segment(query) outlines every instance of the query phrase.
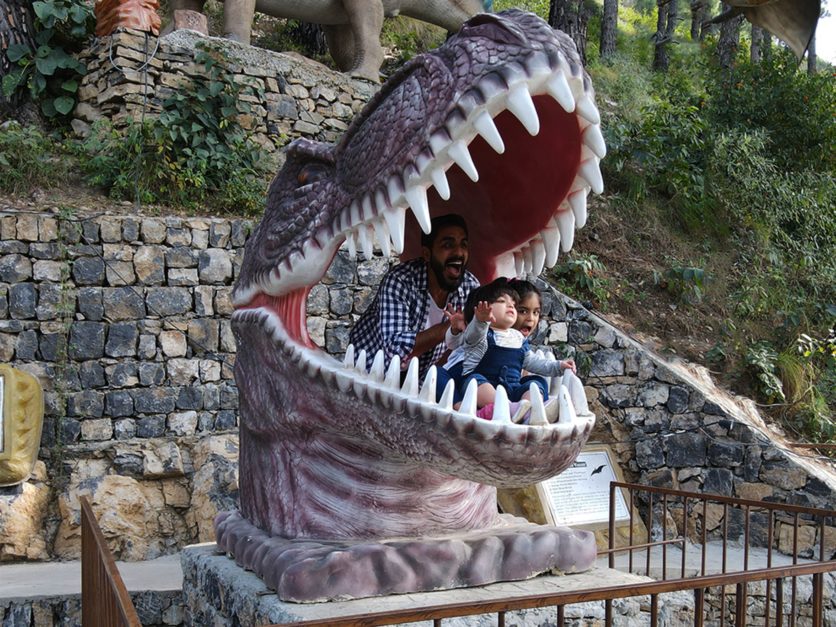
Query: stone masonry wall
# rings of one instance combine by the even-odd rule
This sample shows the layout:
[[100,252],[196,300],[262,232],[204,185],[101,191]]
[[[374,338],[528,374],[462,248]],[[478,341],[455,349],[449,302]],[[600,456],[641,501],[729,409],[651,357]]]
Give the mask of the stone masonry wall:
[[[213,539],[211,521],[219,509],[234,508],[237,496],[237,391],[232,376],[235,346],[229,322],[231,289],[251,222],[243,220],[70,215],[53,212],[36,213],[0,207],[0,359],[39,377],[46,391],[46,418],[39,465],[30,481],[0,493],[0,560],[67,558],[79,554],[78,494],[87,493],[103,516],[101,525],[120,559],[146,559],[170,552],[188,543]],[[629,481],[836,510],[833,475],[829,468],[798,456],[765,427],[751,407],[714,388],[692,368],[663,361],[570,299],[546,288],[543,301],[544,318],[535,342],[561,355],[575,355],[599,424],[591,439],[612,444]],[[338,358],[345,350],[350,327],[370,303],[377,285],[395,258],[351,259],[343,248],[308,298],[308,327],[313,341]],[[799,534],[800,555],[810,556],[820,537],[812,525]],[[781,549],[788,549],[793,539],[779,523],[775,534]],[[709,532],[722,529],[722,507],[710,515]],[[741,518],[728,520],[731,538],[743,535]],[[835,531],[827,527],[826,543],[832,547]]]
[[297,55],[282,54],[239,44],[231,41],[204,37],[193,31],[179,30],[163,38],[149,37],[147,43],[143,33],[127,30],[99,39],[80,55],[89,72],[82,80],[78,92],[79,102],[74,113],[73,127],[80,135],[87,135],[91,123],[105,118],[119,128],[131,119],[139,120],[144,112],[149,119],[161,112],[163,101],[177,91],[190,89],[194,82],[206,78],[206,67],[195,62],[196,45],[207,44],[222,48],[226,60],[223,64],[237,82],[252,87],[253,93],[242,97],[237,120],[263,148],[272,152],[292,138],[302,137],[329,142],[336,141],[348,127],[354,116],[377,89],[376,85],[334,72],[318,63]]

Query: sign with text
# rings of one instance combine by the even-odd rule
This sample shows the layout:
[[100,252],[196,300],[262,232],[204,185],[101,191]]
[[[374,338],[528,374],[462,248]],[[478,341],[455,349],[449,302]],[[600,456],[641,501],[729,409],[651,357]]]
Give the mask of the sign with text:
[[[607,449],[582,451],[573,465],[555,477],[539,484],[538,488],[549,522],[556,525],[579,526],[605,524],[609,522],[610,492],[610,483],[619,479]],[[621,489],[616,489],[615,517],[616,523],[630,521],[629,510]]]

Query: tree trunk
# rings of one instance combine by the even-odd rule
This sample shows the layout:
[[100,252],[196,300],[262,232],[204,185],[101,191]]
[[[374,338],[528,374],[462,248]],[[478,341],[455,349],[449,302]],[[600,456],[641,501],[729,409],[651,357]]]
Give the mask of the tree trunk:
[[604,59],[611,57],[616,51],[618,0],[604,0],[603,11],[603,17],[601,27],[601,37],[600,48],[601,58]]
[[550,0],[549,23],[553,28],[560,30],[569,35],[576,44],[582,63],[586,65],[586,58],[585,54],[587,27],[590,14],[590,10],[586,7],[585,0]]
[[817,72],[817,65],[816,42],[816,38],[815,33],[810,41],[807,51],[807,70],[808,74],[812,75]]
[[762,37],[760,48],[762,55],[762,59],[766,62],[770,62],[772,55],[772,41],[771,34],[767,31],[760,28]]
[[672,4],[672,0],[657,0],[657,30],[653,37],[655,42],[655,48],[653,64],[653,70],[661,72],[666,72],[669,65],[669,60],[667,52],[668,37],[667,33],[668,17],[668,13]]
[[[721,26],[720,35],[718,42],[718,54],[720,66],[726,69],[730,69],[734,64],[739,45],[739,37],[741,25],[744,19],[743,15],[738,15],[723,22]],[[723,2],[722,11],[728,10],[727,5]]]
[[[0,0],[0,82],[13,68],[13,64],[7,59],[6,52],[9,46],[13,44],[26,44],[35,51],[32,6],[31,0]],[[0,90],[0,113],[7,113],[16,110],[21,104],[24,98],[24,93],[20,90],[7,101]]]
[[705,19],[705,12],[706,6],[704,0],[692,0],[690,4],[691,14],[690,37],[692,41],[701,40],[702,28],[702,24]]
[[761,54],[762,30],[753,24],[751,27],[750,60],[752,64],[758,64],[761,60]]

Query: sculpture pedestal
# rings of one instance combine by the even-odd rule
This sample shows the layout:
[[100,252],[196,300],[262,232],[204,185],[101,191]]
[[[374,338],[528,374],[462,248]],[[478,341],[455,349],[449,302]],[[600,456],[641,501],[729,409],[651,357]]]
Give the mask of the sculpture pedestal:
[[[254,625],[298,622],[306,620],[326,620],[344,616],[419,608],[442,604],[449,604],[570,591],[588,590],[608,586],[644,583],[647,578],[598,567],[583,573],[560,576],[540,576],[526,581],[499,583],[481,587],[397,595],[353,600],[303,604],[282,602],[254,573],[244,570],[224,554],[220,553],[214,543],[186,547],[182,552],[183,594],[187,617],[186,624],[195,626],[229,624]],[[511,623],[529,626],[554,625],[555,608],[548,607],[507,613]],[[603,619],[603,602],[579,604],[567,607],[567,617],[592,620]],[[445,619],[444,624],[453,627],[466,627],[493,624],[486,615]],[[627,599],[617,604],[616,612],[643,621],[639,599]]]

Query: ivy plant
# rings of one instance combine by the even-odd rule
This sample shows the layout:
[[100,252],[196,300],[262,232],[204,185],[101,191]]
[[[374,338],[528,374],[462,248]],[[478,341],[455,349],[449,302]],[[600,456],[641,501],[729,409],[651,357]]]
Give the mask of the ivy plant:
[[10,45],[6,51],[7,60],[18,66],[2,78],[3,95],[8,98],[18,90],[27,89],[33,101],[38,102],[46,117],[66,116],[74,109],[80,78],[86,74],[86,66],[72,55],[80,50],[93,30],[95,22],[91,6],[82,0],[40,0],[32,3],[35,30],[34,49],[26,43]]

